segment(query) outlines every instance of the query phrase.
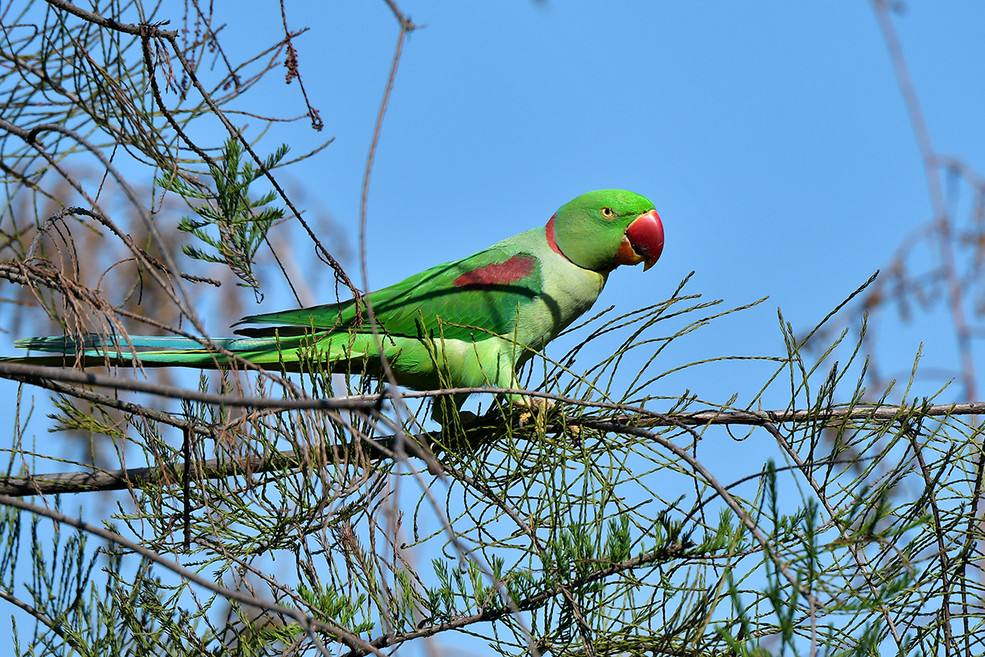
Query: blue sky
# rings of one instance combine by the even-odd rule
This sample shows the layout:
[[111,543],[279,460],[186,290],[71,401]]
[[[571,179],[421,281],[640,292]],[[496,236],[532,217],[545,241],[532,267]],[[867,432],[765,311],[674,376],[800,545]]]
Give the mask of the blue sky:
[[[436,263],[467,255],[507,236],[544,223],[558,206],[584,190],[623,186],[651,197],[663,218],[668,236],[663,258],[650,272],[629,268],[613,273],[600,302],[625,311],[664,299],[690,270],[697,271],[691,289],[738,304],[769,295],[766,305],[688,340],[673,357],[683,361],[708,355],[774,353],[783,350],[774,310],[779,305],[797,329],[808,328],[891,257],[903,236],[931,217],[925,177],[908,120],[872,10],[866,2],[496,2],[404,2],[399,4],[422,28],[408,38],[377,158],[369,207],[368,238],[369,288],[381,287]],[[339,239],[356,249],[360,179],[398,28],[382,1],[287,3],[289,25],[313,29],[296,40],[304,82],[326,125],[319,135],[305,121],[275,128],[262,142],[263,153],[286,141],[298,154],[333,136],[330,148],[291,169],[292,186],[305,189],[305,202],[331,212]],[[985,171],[985,38],[985,8],[973,1],[913,2],[896,22],[936,147]],[[907,372],[920,340],[932,364],[954,362],[953,335],[940,308],[910,326],[889,322],[882,326],[880,346],[899,370]],[[276,3],[228,3],[256,13],[222,18],[231,22],[222,34],[233,59],[273,40],[280,18]],[[296,86],[285,88],[278,73],[247,98],[240,109],[288,116],[305,111]],[[734,368],[734,375],[674,380],[664,394],[679,394],[685,387],[722,401],[762,382]],[[303,266],[315,301],[331,301],[334,288],[327,269]],[[260,311],[291,307],[290,297],[269,292]],[[765,456],[743,447],[747,473]],[[709,465],[725,467],[728,456],[711,454]],[[165,3],[165,12],[180,16],[180,2]],[[361,285],[356,259],[344,263]],[[36,419],[32,429],[44,440],[44,426]],[[210,323],[209,329],[220,334],[227,327]]]

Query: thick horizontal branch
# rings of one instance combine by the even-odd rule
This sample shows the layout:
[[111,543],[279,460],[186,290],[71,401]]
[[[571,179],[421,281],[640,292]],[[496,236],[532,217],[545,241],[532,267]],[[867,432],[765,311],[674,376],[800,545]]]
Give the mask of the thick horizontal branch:
[[869,405],[863,404],[850,407],[839,407],[823,409],[791,409],[780,411],[728,411],[708,410],[690,413],[661,415],[656,422],[646,422],[646,426],[659,426],[721,424],[762,426],[768,424],[779,424],[813,422],[836,423],[840,421],[859,420],[887,421],[923,417],[971,416],[985,414],[985,402],[971,402],[920,406],[887,404]]
[[[686,413],[660,414],[612,404],[596,404],[543,393],[520,391],[536,396],[593,407],[616,408],[626,412],[619,416],[574,418],[568,420],[568,426],[596,427],[608,431],[619,426],[640,428],[721,425],[756,426],[818,422],[877,421],[881,422],[927,417],[985,415],[985,402],[920,406],[878,405],[823,410],[743,411],[708,410]],[[440,444],[439,434],[419,433],[408,436],[390,435],[355,442],[327,445],[317,448],[294,449],[267,455],[197,461],[187,470],[194,480],[216,479],[302,468],[312,463],[349,462],[361,457],[376,460],[391,457],[401,437],[432,450]],[[177,463],[171,466],[44,474],[0,478],[0,494],[15,496],[119,490],[181,483],[184,463]],[[290,408],[365,408],[361,405],[347,406],[330,404],[347,402],[377,405],[382,397],[351,397],[319,400],[311,399],[283,400],[259,398],[246,398],[198,393],[216,403],[227,403],[227,397],[238,406],[250,406],[262,401],[267,408],[288,408],[281,405],[291,403]],[[491,392],[486,388],[469,389],[457,388],[437,391],[405,393],[405,397],[437,396],[465,392]],[[497,428],[484,423],[469,430],[470,437],[489,434]]]
[[[359,459],[379,460],[392,455],[399,436],[387,436],[372,440],[365,440],[357,445],[350,443],[326,447],[322,450],[305,448],[247,457],[228,457],[194,461],[188,472],[192,480],[198,481],[297,469],[312,463],[355,461]],[[174,465],[84,472],[71,472],[0,478],[0,494],[17,497],[44,494],[73,493],[137,489],[165,485],[178,485],[182,483],[185,463],[179,462]],[[428,438],[423,435],[415,438],[422,440]]]
[[230,407],[261,409],[296,410],[340,410],[371,411],[379,408],[386,396],[362,396],[327,398],[280,398],[258,397],[213,393],[121,377],[93,373],[84,370],[17,363],[0,361],[0,377],[29,382],[33,380],[55,381],[132,391],[187,401]]
[[626,404],[589,401],[551,393],[516,388],[464,387],[427,391],[407,391],[325,398],[275,398],[213,393],[75,369],[0,361],[0,377],[23,381],[57,381],[145,393],[176,399],[230,407],[278,410],[344,410],[367,411],[379,410],[389,398],[418,399],[482,393],[523,395],[579,406],[620,411],[639,426],[697,426],[709,424],[754,425],[786,423],[849,420],[889,420],[913,417],[935,417],[985,414],[985,401],[928,405],[857,404],[850,407],[831,407],[823,409],[796,409],[753,411],[731,410],[711,410],[665,414]]

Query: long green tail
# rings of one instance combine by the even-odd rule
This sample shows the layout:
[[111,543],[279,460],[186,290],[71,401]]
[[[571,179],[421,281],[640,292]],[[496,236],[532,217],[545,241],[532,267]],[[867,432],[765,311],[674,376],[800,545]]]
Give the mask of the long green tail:
[[[45,365],[73,365],[80,360],[88,366],[110,365],[125,366],[179,366],[201,368],[216,368],[229,363],[231,358],[223,353],[205,348],[195,339],[167,336],[128,336],[88,334],[78,338],[67,336],[32,337],[16,341],[15,346],[22,349],[42,352],[44,354],[2,359],[7,361]],[[364,342],[347,333],[324,334],[278,337],[227,337],[210,339],[216,346],[250,362],[263,365],[292,364],[315,357],[319,360],[334,365],[366,357]]]

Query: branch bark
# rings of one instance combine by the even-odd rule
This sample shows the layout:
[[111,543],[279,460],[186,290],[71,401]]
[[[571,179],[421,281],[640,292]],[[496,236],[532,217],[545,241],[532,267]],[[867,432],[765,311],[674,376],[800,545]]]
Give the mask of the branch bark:
[[[182,472],[187,471],[196,480],[216,479],[302,468],[311,463],[329,463],[350,462],[360,458],[374,460],[393,458],[398,441],[408,439],[404,433],[346,443],[287,450],[272,454],[235,458],[229,457],[199,461],[186,468],[184,462],[170,465],[87,472],[65,472],[0,478],[0,495],[19,496],[122,490],[183,483]],[[611,417],[589,417],[567,420],[567,426],[604,426],[606,430],[693,426],[722,425],[760,426],[817,422],[881,421],[904,420],[920,417],[970,416],[985,414],[985,402],[921,406],[881,405],[822,410],[797,409],[778,411],[721,411],[712,409],[689,413],[662,414],[650,412],[625,414]],[[364,404],[378,405],[381,398],[293,399],[284,400],[227,396],[198,393],[204,397],[217,398],[230,405],[249,406],[263,402],[265,408],[305,409],[364,408]],[[426,451],[440,449],[444,442],[440,433],[421,432],[408,437]],[[483,423],[469,427],[469,440],[495,434],[497,427]],[[404,397],[432,396],[457,393],[465,388],[423,393],[405,392]],[[576,404],[557,395],[534,394]],[[488,388],[472,390],[488,392]],[[563,429],[559,423],[554,428]]]

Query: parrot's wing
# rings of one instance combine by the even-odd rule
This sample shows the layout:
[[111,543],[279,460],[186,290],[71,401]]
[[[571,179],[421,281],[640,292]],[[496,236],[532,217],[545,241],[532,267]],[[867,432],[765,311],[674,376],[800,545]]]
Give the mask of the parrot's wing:
[[[535,255],[498,245],[467,258],[428,269],[389,287],[370,293],[368,297],[381,330],[392,336],[419,337],[423,332],[433,336],[474,341],[493,335],[505,335],[513,332],[520,308],[529,303],[543,291],[541,262]],[[238,333],[250,336],[288,335],[306,331],[365,331],[370,329],[370,320],[363,304],[361,321],[354,300],[345,302],[245,317],[239,324],[268,324],[272,327],[240,329]]]

